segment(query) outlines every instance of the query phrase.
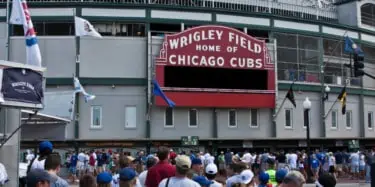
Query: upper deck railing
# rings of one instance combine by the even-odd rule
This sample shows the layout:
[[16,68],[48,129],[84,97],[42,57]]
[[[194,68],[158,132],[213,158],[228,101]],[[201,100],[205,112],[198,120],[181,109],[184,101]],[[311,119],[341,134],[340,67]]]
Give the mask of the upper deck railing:
[[[29,3],[45,3],[50,5],[56,3],[56,4],[67,3],[107,4],[118,4],[151,5],[161,5],[173,8],[212,8],[212,9],[232,11],[244,13],[260,13],[278,16],[292,17],[297,18],[311,20],[328,21],[332,22],[337,20],[337,9],[333,6],[322,8],[318,8],[314,5],[305,6],[297,4],[290,3],[271,0],[28,0]],[[6,3],[7,0],[0,0],[1,3]]]

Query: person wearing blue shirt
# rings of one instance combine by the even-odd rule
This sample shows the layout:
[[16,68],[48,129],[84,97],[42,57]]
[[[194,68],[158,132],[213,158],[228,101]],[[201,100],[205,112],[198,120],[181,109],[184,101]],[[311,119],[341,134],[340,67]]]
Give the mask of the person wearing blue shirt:
[[229,150],[225,153],[224,157],[226,166],[229,166],[232,162],[232,154]]
[[318,159],[317,159],[315,155],[313,155],[311,161],[311,169],[313,173],[313,174],[315,177],[316,178],[318,177],[318,173],[320,165],[320,163]]
[[74,152],[70,158],[70,167],[69,169],[71,176],[72,183],[73,182],[77,180],[76,171],[77,164],[78,160],[77,154],[75,153]]

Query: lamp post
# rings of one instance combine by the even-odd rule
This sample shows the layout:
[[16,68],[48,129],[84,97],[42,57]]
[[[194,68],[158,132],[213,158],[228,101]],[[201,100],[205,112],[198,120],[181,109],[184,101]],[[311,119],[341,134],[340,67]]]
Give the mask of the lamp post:
[[325,95],[323,97],[323,102],[327,100],[328,100],[328,95],[330,91],[330,88],[327,84],[324,91],[326,91],[324,93]]
[[311,163],[310,154],[311,156],[310,149],[310,131],[309,116],[309,112],[311,108],[311,103],[308,97],[307,96],[304,102],[303,101],[304,115],[304,125],[306,126],[306,130],[307,154],[307,182],[309,182],[311,181],[311,177],[312,171],[311,173],[311,168],[310,161]]

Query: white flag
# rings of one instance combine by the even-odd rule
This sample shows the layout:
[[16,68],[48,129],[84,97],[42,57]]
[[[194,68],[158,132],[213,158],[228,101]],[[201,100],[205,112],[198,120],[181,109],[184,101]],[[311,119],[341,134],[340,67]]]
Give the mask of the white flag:
[[94,95],[88,94],[80,83],[81,82],[77,79],[79,78],[74,77],[74,81],[75,93],[82,93],[84,95],[85,101],[85,102],[89,102],[87,101],[92,100],[96,98],[96,96]]
[[102,37],[95,29],[90,22],[85,19],[75,16],[75,35],[78,36],[91,36],[95,37],[102,38]]
[[26,64],[33,65],[40,67],[41,67],[42,62],[41,55],[36,35],[31,18],[31,17],[27,4],[25,0],[13,0],[12,3],[12,10],[11,15],[9,20],[10,24],[21,25],[23,25],[25,38],[26,38]]

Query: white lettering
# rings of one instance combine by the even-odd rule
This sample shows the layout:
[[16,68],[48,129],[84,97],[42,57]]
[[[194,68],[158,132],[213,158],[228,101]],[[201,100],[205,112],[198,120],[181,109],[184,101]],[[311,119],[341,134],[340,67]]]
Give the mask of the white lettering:
[[173,65],[188,66],[210,67],[221,67],[225,66],[225,59],[222,57],[209,56],[209,57],[202,56],[180,55],[175,55],[173,54],[169,56],[169,64]]
[[251,58],[238,58],[234,57],[230,59],[230,66],[234,68],[238,68],[236,67],[249,69],[256,68],[262,68],[263,64],[262,63],[262,59],[255,59],[255,60]]
[[169,40],[169,44],[171,49],[175,49],[178,48],[179,42],[179,38],[175,38],[177,39],[173,39]]
[[203,51],[208,52],[206,51],[213,52],[220,52],[221,48],[221,46],[219,45],[201,45],[197,44],[196,46],[196,50],[199,51]]

